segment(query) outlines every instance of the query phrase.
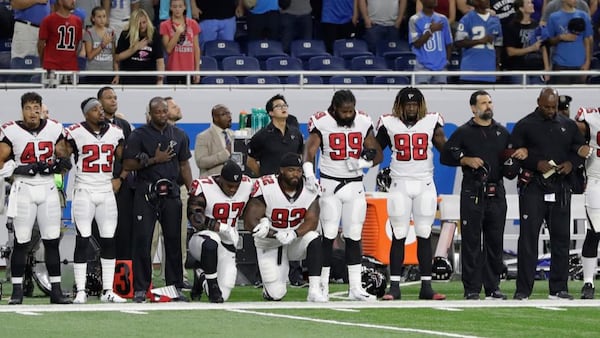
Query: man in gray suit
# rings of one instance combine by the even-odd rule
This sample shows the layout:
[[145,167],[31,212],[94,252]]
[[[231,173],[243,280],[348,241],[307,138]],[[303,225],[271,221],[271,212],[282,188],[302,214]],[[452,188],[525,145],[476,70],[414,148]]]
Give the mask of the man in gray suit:
[[223,165],[230,157],[233,147],[234,136],[231,127],[232,119],[230,110],[222,104],[217,104],[212,109],[212,117],[213,121],[210,127],[201,133],[197,135],[195,145],[195,151],[194,151],[196,163],[199,169],[200,176],[205,176],[219,174]]

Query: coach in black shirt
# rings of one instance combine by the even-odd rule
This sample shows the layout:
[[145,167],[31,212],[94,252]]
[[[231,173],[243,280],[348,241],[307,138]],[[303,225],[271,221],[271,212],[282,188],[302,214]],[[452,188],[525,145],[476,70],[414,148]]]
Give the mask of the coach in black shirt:
[[523,169],[519,179],[520,232],[518,243],[518,273],[514,299],[523,300],[528,298],[532,291],[538,256],[538,238],[541,225],[545,221],[549,229],[551,252],[551,260],[549,284],[549,299],[574,299],[568,292],[567,282],[569,274],[570,218],[571,190],[569,177],[573,168],[581,159],[591,156],[591,148],[585,144],[584,138],[573,121],[558,113],[558,92],[552,88],[543,88],[537,100],[538,106],[535,111],[518,121],[514,128],[511,138],[514,147],[526,147],[529,155],[522,163]]
[[[134,130],[126,144],[124,155],[124,166],[126,170],[137,170],[137,179],[133,205],[134,219],[133,261],[134,279],[134,302],[144,302],[146,291],[151,283],[152,273],[151,241],[155,223],[159,219],[163,231],[166,257],[165,278],[167,285],[173,285],[180,291],[183,285],[182,276],[181,228],[182,206],[177,180],[179,176],[189,191],[192,179],[191,171],[188,161],[191,156],[188,139],[183,130],[169,124],[167,116],[168,106],[166,100],[161,97],[154,97],[149,104],[149,121],[146,125]],[[180,292],[179,300],[187,300]]]

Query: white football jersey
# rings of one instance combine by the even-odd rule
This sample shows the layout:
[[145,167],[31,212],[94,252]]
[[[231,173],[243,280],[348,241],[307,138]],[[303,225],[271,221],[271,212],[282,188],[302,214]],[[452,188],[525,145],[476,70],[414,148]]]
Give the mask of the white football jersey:
[[593,148],[594,150],[593,154],[586,161],[586,173],[588,178],[600,179],[600,147],[599,143],[600,133],[600,107],[596,108],[590,108],[580,107],[577,112],[575,119],[580,122],[587,122],[590,130],[590,137],[589,146]]
[[[52,162],[55,158],[55,145],[64,135],[64,131],[62,125],[56,121],[49,119],[42,121],[43,126],[38,131],[29,131],[25,129],[15,121],[11,121],[4,124],[0,127],[0,141],[5,139],[11,144],[15,162],[17,166],[29,164],[41,161],[46,162]],[[54,180],[53,175],[40,176],[39,174],[33,177],[20,177],[32,184],[44,183],[50,180]]]
[[97,134],[90,130],[80,123],[69,126],[66,130],[67,141],[73,144],[74,148],[73,150],[77,169],[75,179],[75,183],[76,187],[92,189],[98,191],[112,191],[113,165],[115,158],[115,152],[117,147],[124,139],[124,135],[121,128],[113,124],[107,124],[107,126],[102,132]]
[[390,141],[391,154],[390,175],[393,178],[413,179],[422,180],[432,178],[434,166],[433,161],[433,139],[434,131],[437,125],[444,126],[444,121],[439,113],[428,113],[414,125],[409,127],[397,117],[391,114],[384,115],[379,118],[377,125],[377,135],[384,127]]
[[371,118],[365,113],[361,111],[357,111],[353,126],[349,127],[338,126],[337,122],[331,114],[326,112],[318,112],[311,116],[308,123],[308,129],[310,133],[318,129],[321,135],[321,153],[319,165],[320,172],[333,177],[340,178],[351,178],[357,176],[355,171],[350,171],[347,167],[345,160],[350,157],[359,158],[363,148],[363,143],[369,132],[371,132],[373,125]]
[[278,231],[288,229],[295,230],[302,224],[306,212],[315,199],[319,196],[319,192],[312,192],[304,186],[300,193],[291,198],[284,193],[280,186],[276,175],[265,175],[255,181],[251,197],[257,197],[262,196],[266,205],[266,215],[272,222],[271,228]]
[[197,196],[203,194],[207,204],[205,210],[205,216],[213,218],[222,223],[226,223],[230,226],[235,227],[238,219],[241,215],[250,196],[253,186],[251,179],[247,176],[243,175],[240,185],[235,195],[230,197],[225,194],[219,186],[215,179],[218,175],[201,177],[193,181],[190,192],[191,196]]

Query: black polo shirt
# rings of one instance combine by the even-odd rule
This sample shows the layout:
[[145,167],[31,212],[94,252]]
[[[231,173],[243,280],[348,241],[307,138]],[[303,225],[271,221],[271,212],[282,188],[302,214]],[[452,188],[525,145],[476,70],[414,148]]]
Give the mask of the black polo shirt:
[[536,110],[518,121],[513,130],[511,137],[511,141],[515,149],[523,147],[528,148],[528,155],[527,159],[523,161],[523,167],[537,173],[537,163],[541,160],[553,160],[557,164],[570,160],[574,168],[583,160],[577,154],[577,150],[586,143],[584,137],[579,131],[574,121],[565,117],[561,113],[556,113],[553,119],[546,118],[537,108]]
[[249,156],[260,162],[260,175],[274,174],[279,172],[279,168],[280,160],[284,154],[290,152],[302,154],[304,143],[303,136],[299,129],[286,123],[285,133],[283,136],[280,130],[275,127],[272,122],[260,130],[252,137],[248,146],[248,156]]
[[184,131],[177,127],[168,124],[162,132],[150,124],[146,124],[132,131],[130,136],[126,141],[123,159],[136,159],[140,153],[146,153],[150,158],[154,157],[157,146],[160,144],[160,149],[164,151],[171,145],[175,151],[176,155],[168,162],[151,165],[137,171],[137,177],[144,182],[149,183],[153,183],[160,179],[165,178],[175,182],[179,176],[180,172],[180,167],[179,162],[186,161],[191,157],[191,153],[189,149],[189,140]]
[[[442,164],[453,166],[460,166],[460,160],[461,156],[456,155],[461,152],[463,156],[470,157],[479,157],[489,166],[488,179],[489,182],[499,182],[503,180],[502,171],[502,163],[500,159],[500,154],[509,146],[509,134],[506,128],[493,120],[490,126],[482,126],[476,123],[471,119],[453,132],[451,136],[445,144],[442,152],[440,158]],[[462,166],[463,176],[463,180],[467,182],[478,180],[476,172],[471,168],[467,166]]]
[[[119,118],[115,116],[112,120],[108,118],[108,122],[109,122],[121,128],[123,132],[125,141],[128,139],[132,131],[129,122],[124,119]],[[113,171],[113,177],[117,177],[121,175],[120,174],[122,170],[122,160],[116,160],[115,162],[114,160]]]

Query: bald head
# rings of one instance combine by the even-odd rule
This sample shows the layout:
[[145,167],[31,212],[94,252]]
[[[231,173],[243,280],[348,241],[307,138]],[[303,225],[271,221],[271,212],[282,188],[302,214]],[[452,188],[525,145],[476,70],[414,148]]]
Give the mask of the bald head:
[[540,94],[537,100],[538,108],[544,117],[548,119],[553,119],[558,111],[558,104],[559,98],[558,91],[553,88],[548,87],[541,90]]
[[213,123],[217,126],[223,129],[231,128],[232,119],[230,110],[227,106],[220,104],[216,104],[212,109],[212,115]]

